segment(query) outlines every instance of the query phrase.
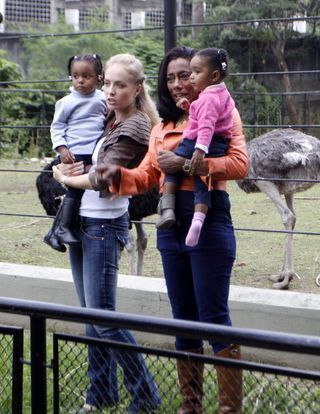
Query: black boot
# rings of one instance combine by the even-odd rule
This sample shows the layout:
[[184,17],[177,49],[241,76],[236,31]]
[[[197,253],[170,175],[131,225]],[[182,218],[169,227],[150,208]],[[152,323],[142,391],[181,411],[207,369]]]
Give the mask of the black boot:
[[76,200],[68,197],[65,197],[62,203],[61,208],[61,218],[54,231],[54,234],[58,240],[62,243],[67,244],[75,244],[79,242],[78,238],[74,232],[75,225],[77,218],[80,205],[80,200]]
[[44,238],[44,242],[54,249],[60,252],[64,252],[66,251],[66,247],[58,240],[54,233],[56,228],[59,224],[61,216],[61,204],[60,206],[55,217],[52,225],[51,228],[47,234]]

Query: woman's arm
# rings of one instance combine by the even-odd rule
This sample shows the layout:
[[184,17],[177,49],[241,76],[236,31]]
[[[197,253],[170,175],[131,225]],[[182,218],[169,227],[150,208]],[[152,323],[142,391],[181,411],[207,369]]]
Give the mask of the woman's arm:
[[233,120],[232,137],[230,141],[226,156],[214,158],[208,158],[203,161],[207,164],[208,173],[211,174],[214,180],[232,180],[244,178],[248,172],[249,162],[247,148],[242,126],[242,122],[238,111],[235,107],[233,111]]
[[70,187],[82,189],[91,189],[92,187],[89,178],[89,174],[84,174],[76,176],[66,175],[63,171],[63,167],[61,168],[62,164],[58,164],[57,166],[53,166],[52,168],[53,172],[53,175],[56,181],[57,181],[61,184]]
[[[246,176],[248,171],[248,156],[245,138],[243,132],[241,119],[237,109],[233,109],[233,122],[232,137],[230,141],[226,156],[214,158],[205,158],[199,167],[194,172],[195,175],[204,176],[211,174],[214,180],[227,180],[240,179]],[[186,160],[182,157],[176,155],[172,152],[168,151],[161,151],[158,156],[159,166],[165,174],[172,174],[181,170]]]
[[152,158],[150,152],[148,152],[142,161],[139,166],[133,169],[120,168],[119,175],[119,181],[117,187],[111,187],[111,191],[115,191],[122,195],[132,195],[142,193],[146,191],[159,184],[160,174],[161,176],[161,171],[155,167],[151,160]]

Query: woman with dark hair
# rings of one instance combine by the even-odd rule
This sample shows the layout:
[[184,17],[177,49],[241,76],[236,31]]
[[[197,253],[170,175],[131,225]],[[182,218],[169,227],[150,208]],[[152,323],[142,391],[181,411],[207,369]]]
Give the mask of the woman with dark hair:
[[[119,194],[134,194],[142,192],[159,183],[162,188],[164,174],[174,173],[180,170],[186,171],[176,195],[176,203],[175,212],[177,220],[173,227],[157,231],[157,247],[161,255],[167,288],[174,318],[231,326],[228,299],[231,273],[236,254],[236,246],[230,211],[230,203],[226,188],[226,180],[242,178],[246,176],[248,165],[248,157],[239,113],[234,108],[232,135],[226,157],[204,159],[194,173],[208,178],[212,200],[212,207],[208,212],[201,233],[198,244],[193,247],[186,246],[185,240],[193,216],[194,204],[194,181],[187,171],[185,159],[171,152],[179,145],[188,119],[188,113],[177,107],[176,103],[184,97],[191,102],[198,97],[190,82],[190,61],[196,51],[185,47],[176,47],[167,53],[160,66],[158,81],[158,110],[163,121],[154,127],[151,133],[148,152],[138,167],[131,170],[116,165],[101,165],[96,172],[97,180],[102,184],[110,183],[110,190]],[[183,400],[178,414],[202,414],[202,406],[203,364],[179,359],[177,364],[179,383]],[[242,413],[242,371],[237,368],[216,367],[218,375],[219,399],[221,413]],[[219,342],[212,339],[210,343],[215,354],[225,358],[240,359],[240,350],[239,345]],[[202,340],[178,337],[175,344],[177,349],[201,354],[203,350]]]

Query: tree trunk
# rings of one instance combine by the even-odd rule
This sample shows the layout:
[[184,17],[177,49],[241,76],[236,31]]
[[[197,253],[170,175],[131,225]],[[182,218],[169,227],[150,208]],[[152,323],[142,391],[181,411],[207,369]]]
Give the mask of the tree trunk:
[[[204,23],[204,2],[202,1],[197,0],[193,0],[192,5],[192,24]],[[201,27],[193,27],[192,30],[192,37],[195,37],[197,33],[201,30]]]
[[[299,124],[299,117],[298,112],[296,108],[296,103],[291,93],[292,91],[292,87],[290,77],[288,73],[284,73],[283,78],[284,89],[288,94],[285,99],[287,114],[288,112],[289,123],[292,125]],[[284,55],[284,44],[282,45],[280,41],[278,44],[271,45],[272,50],[274,54],[277,59],[280,69],[284,72],[289,72],[287,63],[286,63]]]

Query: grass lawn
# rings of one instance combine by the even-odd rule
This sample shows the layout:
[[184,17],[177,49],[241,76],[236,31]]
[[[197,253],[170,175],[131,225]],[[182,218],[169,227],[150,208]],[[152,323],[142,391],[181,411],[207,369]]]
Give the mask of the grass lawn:
[[[280,217],[273,203],[263,194],[246,194],[240,190],[235,182],[229,182],[228,188],[232,204],[232,213],[237,240],[237,257],[234,267],[232,284],[252,287],[267,288],[272,286],[267,277],[281,270],[285,235],[280,233],[268,233],[238,230],[242,229],[266,229],[283,230]],[[68,255],[56,252],[43,243],[42,239],[50,227],[52,220],[44,217],[21,217],[0,215],[0,261],[16,263],[67,268],[69,267]],[[26,173],[0,171],[1,176],[0,185],[0,213],[44,215],[44,211],[39,201],[35,186],[35,180],[37,173],[30,172]],[[301,279],[295,278],[290,285],[290,290],[303,292],[320,293],[320,288],[315,285],[315,278],[320,272],[320,259],[319,236],[303,235],[294,235],[294,257],[295,269]],[[306,192],[298,194],[296,198],[296,207],[297,219],[296,230],[306,232],[318,232],[320,227],[318,210],[320,197],[318,184]],[[149,237],[145,261],[144,276],[162,277],[162,270],[159,253],[156,249],[155,228],[154,224],[145,224]],[[0,160],[0,169],[38,170],[42,168],[39,162]],[[128,260],[124,251],[121,263],[120,273],[128,274]],[[155,222],[156,216],[145,219],[149,222]]]

